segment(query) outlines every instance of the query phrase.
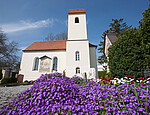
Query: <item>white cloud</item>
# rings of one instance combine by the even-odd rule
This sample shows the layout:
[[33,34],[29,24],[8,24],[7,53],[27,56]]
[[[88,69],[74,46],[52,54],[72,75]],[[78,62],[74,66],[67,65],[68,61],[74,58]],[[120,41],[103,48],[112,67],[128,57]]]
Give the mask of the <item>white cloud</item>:
[[54,23],[55,20],[53,19],[49,19],[45,20],[42,20],[34,22],[28,21],[20,21],[16,23],[2,24],[1,23],[2,29],[5,33],[9,33],[21,31],[31,29],[40,28],[49,26],[52,27]]

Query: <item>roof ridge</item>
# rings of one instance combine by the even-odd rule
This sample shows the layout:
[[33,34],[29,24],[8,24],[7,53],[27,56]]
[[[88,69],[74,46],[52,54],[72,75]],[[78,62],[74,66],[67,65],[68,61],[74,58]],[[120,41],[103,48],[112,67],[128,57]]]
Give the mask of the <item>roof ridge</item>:
[[107,36],[108,34],[111,35],[116,35],[116,33],[106,33]]

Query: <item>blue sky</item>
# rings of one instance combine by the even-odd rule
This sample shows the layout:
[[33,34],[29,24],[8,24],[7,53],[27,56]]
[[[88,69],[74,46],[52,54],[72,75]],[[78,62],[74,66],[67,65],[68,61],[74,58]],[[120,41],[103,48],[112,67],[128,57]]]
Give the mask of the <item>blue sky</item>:
[[[0,26],[5,33],[7,34],[7,37],[10,41],[14,40],[12,41],[18,42],[18,46],[20,49],[24,49],[35,41],[43,41],[47,35],[51,32],[54,34],[58,34],[63,32],[67,32],[67,17],[69,9],[84,9],[86,10],[87,18],[88,36],[88,40],[92,43],[98,45],[101,38],[102,33],[106,30],[109,29],[109,25],[112,21],[110,20],[114,19],[118,19],[123,18],[125,23],[126,22],[128,25],[132,25],[132,27],[138,27],[138,23],[141,18],[142,20],[142,12],[146,10],[148,8],[149,4],[149,0],[0,0]],[[21,56],[22,52],[17,53]],[[101,55],[97,53],[97,56]]]

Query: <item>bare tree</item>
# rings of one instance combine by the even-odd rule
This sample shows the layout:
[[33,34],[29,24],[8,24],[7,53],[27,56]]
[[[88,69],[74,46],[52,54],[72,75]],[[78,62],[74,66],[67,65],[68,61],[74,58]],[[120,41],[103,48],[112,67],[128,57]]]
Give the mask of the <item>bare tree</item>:
[[8,66],[12,67],[13,66],[17,63],[19,62],[19,56],[18,58],[17,53],[19,50],[17,47],[18,44],[15,42],[14,41],[10,42],[9,41],[6,36],[6,34],[2,31],[0,29],[0,67],[4,66]]
[[61,39],[63,40],[67,40],[67,34],[68,33],[64,32],[62,33],[61,34]]
[[62,34],[56,34],[55,37],[52,33],[52,32],[44,39],[47,41],[60,40],[67,40],[67,33],[65,32],[60,33]]
[[47,41],[52,41],[56,38],[55,37],[52,33],[52,32],[44,39]]
[[58,34],[55,36],[55,40],[60,40],[60,34]]

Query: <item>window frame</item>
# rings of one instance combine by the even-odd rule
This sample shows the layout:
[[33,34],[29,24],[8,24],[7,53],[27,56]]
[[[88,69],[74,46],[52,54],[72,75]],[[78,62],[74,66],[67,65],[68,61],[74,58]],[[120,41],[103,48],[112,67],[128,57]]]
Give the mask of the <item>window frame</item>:
[[79,51],[76,51],[75,54],[75,61],[80,61],[80,55]]
[[38,71],[39,67],[39,57],[35,57],[34,59],[33,66],[32,70],[34,71]]
[[55,57],[53,59],[53,69],[51,69],[57,71],[58,69],[57,70],[58,66],[58,59],[59,58]]

